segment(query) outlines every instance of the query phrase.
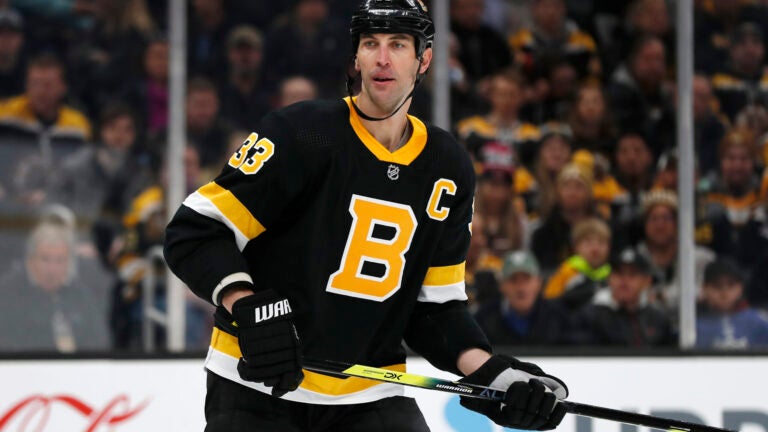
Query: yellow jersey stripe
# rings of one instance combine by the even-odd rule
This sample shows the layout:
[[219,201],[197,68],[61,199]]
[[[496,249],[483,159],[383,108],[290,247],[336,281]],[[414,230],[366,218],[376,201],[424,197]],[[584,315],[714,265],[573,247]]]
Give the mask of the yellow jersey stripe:
[[183,204],[201,214],[224,223],[234,232],[239,249],[243,250],[248,242],[267,230],[238,199],[229,191],[214,182],[210,182],[200,188],[186,199]]
[[428,270],[424,280],[423,285],[431,286],[450,285],[464,281],[465,271],[465,261],[458,264],[448,266],[430,267]]
[[[351,377],[345,378],[337,378],[318,373],[313,372],[303,369],[304,379],[301,384],[300,388],[313,392],[326,395],[337,396],[346,395],[359,392],[381,384],[380,382],[375,381],[362,378]],[[218,328],[214,328],[211,341],[211,348],[234,358],[239,359],[242,355],[239,346],[237,338],[230,334],[225,332]],[[405,364],[396,364],[382,367],[386,369],[401,372],[406,372]]]

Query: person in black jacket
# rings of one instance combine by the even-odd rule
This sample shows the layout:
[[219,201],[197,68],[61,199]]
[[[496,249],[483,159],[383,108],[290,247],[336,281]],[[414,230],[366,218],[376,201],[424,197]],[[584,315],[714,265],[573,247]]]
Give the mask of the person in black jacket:
[[641,347],[662,346],[670,346],[674,344],[675,338],[670,318],[664,310],[648,302],[647,292],[653,281],[649,262],[633,248],[626,248],[612,260],[612,272],[609,278],[610,289],[598,292],[595,296],[592,304],[586,306],[579,314],[576,339],[580,344]]
[[569,322],[565,310],[559,303],[543,299],[541,295],[543,281],[540,275],[539,266],[534,256],[529,251],[516,251],[505,254],[500,286],[501,298],[485,305],[476,313],[475,318],[493,345],[553,345],[565,343]]

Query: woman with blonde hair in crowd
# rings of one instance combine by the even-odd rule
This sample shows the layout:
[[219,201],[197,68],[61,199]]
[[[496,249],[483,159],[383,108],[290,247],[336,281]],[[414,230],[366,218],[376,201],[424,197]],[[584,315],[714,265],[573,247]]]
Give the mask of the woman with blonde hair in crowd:
[[556,201],[550,212],[543,218],[541,224],[533,232],[531,240],[531,249],[541,266],[543,275],[548,276],[556,269],[558,265],[574,253],[570,243],[571,233],[571,228],[585,218],[597,216],[592,189],[592,174],[582,166],[574,163],[570,163],[562,169],[557,178],[556,188],[557,194]]

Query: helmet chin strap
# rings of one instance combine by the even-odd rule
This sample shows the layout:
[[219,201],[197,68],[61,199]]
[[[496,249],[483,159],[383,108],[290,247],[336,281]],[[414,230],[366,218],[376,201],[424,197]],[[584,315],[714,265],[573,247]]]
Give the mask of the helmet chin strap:
[[423,57],[418,58],[419,62],[417,68],[417,72],[413,87],[409,94],[405,97],[398,107],[388,115],[383,117],[373,117],[366,114],[360,109],[354,101],[352,87],[354,83],[355,77],[348,75],[346,84],[347,92],[350,98],[351,103],[358,116],[369,121],[383,121],[395,115],[413,95],[418,85],[422,79],[423,74],[418,73],[418,70],[421,66],[423,61]]

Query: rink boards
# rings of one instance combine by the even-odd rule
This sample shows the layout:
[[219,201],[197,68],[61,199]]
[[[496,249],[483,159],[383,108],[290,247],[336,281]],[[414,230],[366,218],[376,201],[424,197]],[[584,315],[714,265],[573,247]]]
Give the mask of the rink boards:
[[[170,430],[202,431],[205,378],[200,359],[177,360],[0,360],[0,432],[91,431],[95,432],[160,431]],[[574,401],[722,426],[744,432],[768,432],[768,399],[766,395],[768,358],[764,356],[740,357],[655,357],[522,358],[540,364],[544,370],[561,378],[568,384]],[[503,431],[484,418],[460,408],[457,396],[438,392],[408,388],[406,393],[416,397],[433,431],[478,432]],[[568,415],[557,431],[578,432],[631,432],[640,429]],[[413,358],[408,361],[410,372],[446,378],[453,376],[436,370],[420,359]]]

